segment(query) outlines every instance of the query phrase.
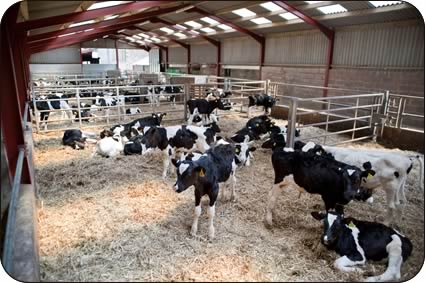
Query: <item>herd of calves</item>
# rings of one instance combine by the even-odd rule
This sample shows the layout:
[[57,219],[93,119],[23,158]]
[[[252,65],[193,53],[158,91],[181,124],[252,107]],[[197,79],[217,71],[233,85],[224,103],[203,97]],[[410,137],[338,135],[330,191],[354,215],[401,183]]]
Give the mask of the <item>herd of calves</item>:
[[[257,140],[264,140],[261,148],[270,148],[272,152],[271,158],[274,171],[274,184],[269,192],[266,210],[265,221],[266,226],[272,226],[273,211],[277,198],[285,188],[292,186],[312,194],[320,194],[325,206],[325,212],[311,212],[312,217],[322,222],[324,229],[320,242],[329,249],[334,250],[341,256],[333,263],[336,268],[344,272],[360,270],[355,266],[364,265],[367,259],[376,260],[389,259],[386,271],[378,276],[368,277],[366,281],[384,281],[399,280],[401,265],[410,256],[413,247],[411,241],[400,232],[389,226],[399,219],[407,201],[404,190],[407,177],[413,166],[413,161],[418,160],[420,165],[420,183],[422,187],[423,158],[419,156],[410,156],[396,152],[325,146],[297,140],[293,148],[286,147],[287,127],[277,127],[267,114],[250,118],[245,126],[229,138],[219,137],[218,119],[209,111],[210,107],[206,102],[188,101],[190,114],[188,125],[181,125],[162,127],[161,122],[166,113],[155,113],[148,117],[138,119],[126,124],[117,125],[100,133],[100,141],[78,130],[66,130],[63,137],[63,143],[77,149],[84,148],[86,141],[96,143],[93,154],[108,157],[113,157],[122,154],[127,155],[142,154],[158,150],[163,154],[163,179],[167,176],[170,163],[174,164],[177,177],[174,187],[177,194],[194,185],[195,201],[194,219],[191,228],[191,234],[196,236],[198,228],[198,220],[201,214],[201,198],[206,195],[209,197],[208,213],[208,235],[210,239],[215,237],[215,229],[213,224],[215,213],[215,205],[219,192],[222,200],[224,190],[219,188],[220,184],[231,186],[231,201],[235,200],[236,171],[239,167],[250,166],[253,153],[256,149],[252,144]],[[379,187],[385,191],[388,209],[384,224],[359,220],[345,216],[343,208],[352,201],[373,202],[373,189]],[[202,126],[192,125],[197,114]],[[220,108],[220,98],[213,102]],[[300,137],[300,131],[296,130],[295,136]],[[256,101],[254,105],[264,105]],[[259,99],[265,101],[267,97]]]

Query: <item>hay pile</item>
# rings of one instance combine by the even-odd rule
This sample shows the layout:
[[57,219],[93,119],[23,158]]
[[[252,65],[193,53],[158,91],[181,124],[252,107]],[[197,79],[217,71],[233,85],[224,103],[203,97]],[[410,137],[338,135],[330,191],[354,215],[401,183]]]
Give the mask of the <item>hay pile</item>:
[[[371,273],[383,272],[386,263],[368,263],[363,273],[343,273],[335,270],[332,265],[337,256],[334,252],[327,251],[320,245],[315,249],[322,231],[321,224],[310,216],[311,211],[325,208],[322,201],[318,195],[303,194],[298,199],[298,191],[290,189],[278,199],[273,229],[266,229],[263,222],[268,192],[273,182],[273,173],[270,150],[257,149],[251,167],[244,167],[237,172],[237,202],[229,203],[230,189],[225,190],[225,201],[218,201],[215,220],[216,238],[211,242],[207,240],[208,229],[206,212],[207,198],[202,199],[203,212],[200,218],[198,235],[195,239],[189,235],[194,205],[193,188],[177,195],[171,188],[175,181],[174,176],[161,180],[162,165],[160,153],[147,156],[121,156],[114,159],[97,157],[91,158],[92,146],[83,151],[77,151],[59,144],[63,132],[35,135],[35,151],[36,173],[42,204],[39,214],[41,274],[44,281],[276,281],[356,281]],[[418,179],[419,169],[416,165],[407,181],[406,192],[408,202],[398,228],[412,240],[414,247],[413,254],[402,268],[402,280],[407,280],[419,271],[423,263],[424,205],[423,194],[419,188]],[[377,190],[374,205],[355,202],[346,207],[346,214],[360,219],[382,221],[385,214],[385,196],[382,190]],[[224,136],[229,136],[243,126],[247,119],[235,114],[219,119]],[[380,147],[371,142],[360,145],[370,147]],[[277,119],[277,125],[286,123]]]

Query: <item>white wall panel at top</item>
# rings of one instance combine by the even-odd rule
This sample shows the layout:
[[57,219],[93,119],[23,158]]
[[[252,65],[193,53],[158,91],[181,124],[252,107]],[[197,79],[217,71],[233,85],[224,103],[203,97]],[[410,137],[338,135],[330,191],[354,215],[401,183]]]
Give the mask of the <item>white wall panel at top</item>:
[[31,73],[46,73],[65,74],[78,74],[82,73],[82,65],[80,64],[29,64],[30,72]]
[[239,38],[226,39],[222,41],[222,64],[259,64],[260,60],[260,44],[255,40],[248,37],[237,37]]
[[338,65],[363,66],[396,67],[424,67],[424,24],[395,23],[391,25],[386,24],[361,26],[348,29],[337,30],[335,37],[333,64]]
[[30,63],[37,64],[52,63],[50,64],[63,63],[69,64],[74,63],[80,63],[80,45],[72,45],[72,46],[61,48],[53,49],[31,55],[30,59]]
[[153,73],[157,73],[160,72],[160,68],[159,55],[160,50],[157,48],[152,48],[149,52],[149,72]]
[[91,41],[83,42],[82,45],[83,48],[115,48],[115,40],[107,39],[100,38],[95,41]]
[[202,44],[200,45],[191,45],[191,62],[194,63],[198,63],[202,64],[207,63],[214,63],[214,65],[217,61],[217,49],[214,45],[208,44]]
[[84,64],[82,65],[83,73],[86,74],[101,72],[105,72],[109,70],[116,70],[116,64]]
[[326,64],[327,44],[327,38],[320,32],[309,32],[292,32],[276,34],[268,37],[266,37],[265,60],[265,64]]
[[187,64],[187,52],[185,48],[181,47],[169,47],[169,63],[174,64]]

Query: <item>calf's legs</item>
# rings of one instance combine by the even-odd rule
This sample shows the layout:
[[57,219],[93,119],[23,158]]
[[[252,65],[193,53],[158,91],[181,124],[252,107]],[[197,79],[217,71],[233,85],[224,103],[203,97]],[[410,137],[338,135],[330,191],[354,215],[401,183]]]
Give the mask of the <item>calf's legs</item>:
[[281,182],[280,183],[274,184],[272,188],[269,192],[267,205],[266,210],[266,215],[265,217],[266,225],[271,226],[272,224],[272,211],[276,203],[277,198],[283,191],[285,184]]
[[387,245],[386,249],[388,253],[388,265],[386,271],[382,274],[378,276],[368,277],[366,282],[371,282],[390,281],[399,280],[401,276],[400,271],[401,265],[403,261],[402,256],[402,244],[400,238],[396,235],[392,235],[392,241]]

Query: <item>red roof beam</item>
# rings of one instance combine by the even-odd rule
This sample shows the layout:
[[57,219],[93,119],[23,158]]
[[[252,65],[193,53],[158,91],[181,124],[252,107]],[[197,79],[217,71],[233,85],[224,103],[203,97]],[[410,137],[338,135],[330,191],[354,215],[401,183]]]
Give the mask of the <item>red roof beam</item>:
[[333,38],[334,31],[329,28],[321,23],[312,18],[305,14],[304,13],[288,3],[288,1],[271,1],[275,4],[298,17],[308,24],[309,24],[315,27],[319,28],[320,31],[325,34],[325,36],[329,39]]
[[53,25],[62,24],[72,22],[77,22],[89,20],[113,14],[119,14],[137,10],[159,6],[160,4],[169,3],[171,2],[167,1],[135,1],[135,2],[103,8],[92,10],[76,12],[72,13],[45,18],[27,21],[17,24],[17,27],[27,30],[41,28]]
[[70,33],[83,31],[89,29],[94,29],[112,26],[125,23],[132,23],[131,25],[138,23],[142,20],[162,14],[173,12],[177,8],[188,6],[189,5],[181,5],[176,7],[159,9],[155,11],[146,12],[137,14],[130,16],[104,21],[99,22],[91,24],[82,25],[77,27],[70,28],[39,34],[28,37],[28,41],[32,42],[42,40],[46,40],[53,37]]
[[200,34],[197,33],[190,30],[186,30],[186,29],[176,24],[166,20],[156,17],[154,18],[152,18],[151,21],[153,23],[159,22],[172,27],[178,30],[187,32],[197,37],[198,36],[202,37],[204,39],[217,47],[219,46],[220,42],[213,39],[207,36]]
[[[100,36],[105,35],[105,32],[109,31],[109,33],[113,33],[121,29],[124,29],[130,27],[139,22],[147,19],[158,14],[165,14],[174,11],[176,7],[172,8],[168,8],[162,9],[155,11],[143,13],[139,14],[140,18],[129,21],[111,26],[109,24],[105,27],[94,29],[93,31],[85,32],[81,32],[78,34],[72,36],[74,37],[78,35],[85,34],[89,35],[98,33],[103,35]],[[50,39],[44,41],[38,42],[34,42],[29,44],[30,47],[41,46],[48,44],[53,44],[61,41],[63,39],[60,37],[56,38]],[[63,34],[67,34],[70,33],[64,30]],[[84,30],[88,29],[87,26]]]
[[225,19],[219,16],[214,15],[207,11],[201,9],[197,7],[194,7],[190,9],[185,12],[195,12],[200,14],[204,16],[206,16],[223,24],[225,24],[240,32],[248,35],[258,42],[263,45],[265,41],[265,40],[264,36],[255,33],[243,27],[237,25],[232,22]]

